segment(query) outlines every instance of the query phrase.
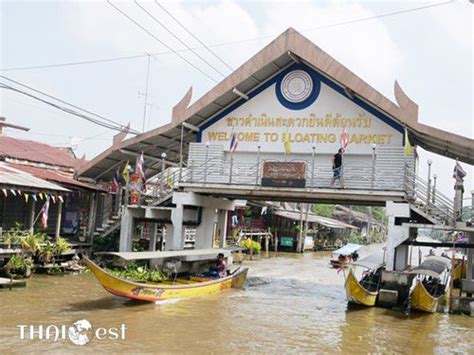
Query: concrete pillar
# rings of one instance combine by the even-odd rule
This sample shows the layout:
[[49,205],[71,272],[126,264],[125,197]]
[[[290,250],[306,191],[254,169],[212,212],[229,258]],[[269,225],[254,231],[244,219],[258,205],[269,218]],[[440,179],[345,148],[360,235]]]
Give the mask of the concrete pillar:
[[228,213],[226,210],[225,210],[219,210],[218,216],[217,229],[220,240],[219,241],[219,247],[224,249],[225,245],[227,227]]
[[158,230],[158,225],[155,221],[153,224],[152,222],[152,229],[149,244],[149,251],[156,251],[157,236]]
[[183,220],[184,206],[181,204],[177,204],[175,208],[171,211],[171,218],[172,224],[165,227],[167,228],[166,235],[166,241],[165,250],[180,250],[184,248],[184,235]]
[[455,192],[454,203],[454,211],[455,215],[454,218],[454,222],[462,219],[462,206],[464,189],[463,182],[464,181],[460,180],[455,182],[454,188]]
[[58,200],[58,208],[56,224],[55,231],[55,236],[57,239],[60,235],[62,218],[62,206],[63,204],[61,200],[59,198]]
[[[467,293],[468,297],[472,297],[472,294],[474,294],[474,249],[470,248],[471,249],[467,249],[467,263],[466,278],[462,280],[462,289]],[[474,232],[470,232],[469,234],[468,232],[468,237],[469,243],[474,243]]]
[[388,217],[388,221],[386,261],[386,270],[391,271],[398,270],[406,265],[408,254],[408,246],[401,245],[405,240],[409,238],[409,233],[408,228],[401,225],[401,223],[397,223],[398,218],[410,218],[410,208],[408,203],[396,203],[388,201],[386,205],[386,212]]
[[128,252],[132,251],[132,247],[133,225],[133,216],[134,214],[132,209],[128,208],[124,208],[123,215],[122,213],[121,220],[120,238],[119,245],[119,252]]
[[34,230],[35,209],[36,205],[36,202],[32,197],[31,199],[29,212],[28,221],[28,227],[30,232],[33,232]]
[[213,247],[213,243],[214,227],[216,222],[218,222],[218,215],[215,208],[207,207],[202,207],[202,220],[200,225],[196,229],[196,234],[195,249],[207,249]]

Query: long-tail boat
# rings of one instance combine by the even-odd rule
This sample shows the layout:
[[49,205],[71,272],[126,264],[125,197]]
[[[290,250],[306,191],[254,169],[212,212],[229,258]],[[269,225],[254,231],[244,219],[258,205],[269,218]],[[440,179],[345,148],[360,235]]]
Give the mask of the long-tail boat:
[[360,281],[356,278],[355,273],[351,267],[349,270],[345,280],[345,285],[346,295],[349,302],[361,305],[370,306],[374,306],[376,303],[379,290],[380,287],[381,273],[384,263],[384,259],[383,252],[376,252],[360,260],[353,264],[355,267],[359,266],[364,269],[363,276]]
[[433,256],[429,256],[418,266],[411,271],[411,273],[417,274],[416,283],[411,293],[411,308],[421,311],[431,313],[435,313],[438,309],[439,303],[447,291],[447,287],[450,275],[448,271],[450,264],[450,259],[445,257]]
[[362,245],[352,243],[348,243],[342,247],[332,252],[332,257],[329,262],[332,267],[335,268],[345,268],[350,260],[350,255],[362,248]]
[[[133,299],[152,302],[170,299],[178,299],[189,298],[202,295],[212,294],[232,288],[242,288],[246,280],[248,268],[239,268],[230,275],[220,278],[215,278],[190,275],[186,277],[177,278],[170,281],[166,281],[157,283],[145,282],[138,282],[119,277],[112,274],[85,256],[84,259],[90,269],[95,275],[102,286],[109,292],[117,296]],[[163,257],[169,254],[186,255],[190,252],[197,252],[193,251],[177,252],[163,252]],[[137,253],[122,253],[123,254],[139,254]],[[157,253],[155,259],[161,256]],[[121,253],[116,253],[119,257]]]

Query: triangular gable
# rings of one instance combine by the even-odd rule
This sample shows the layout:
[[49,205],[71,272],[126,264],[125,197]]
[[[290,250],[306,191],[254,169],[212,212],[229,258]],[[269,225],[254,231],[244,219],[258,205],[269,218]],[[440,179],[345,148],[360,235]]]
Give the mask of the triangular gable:
[[247,94],[249,98],[240,100],[201,126],[196,140],[224,144],[225,148],[230,148],[229,143],[233,134],[237,134],[240,142],[239,151],[256,151],[258,144],[263,152],[280,152],[285,135],[290,139],[293,153],[309,153],[313,145],[320,154],[334,152],[341,143],[341,133],[346,132],[349,144],[348,152],[364,154],[370,152],[372,144],[391,145],[399,146],[403,144],[403,127],[393,119],[357,97],[353,97],[340,86],[322,74],[306,65],[295,63]]

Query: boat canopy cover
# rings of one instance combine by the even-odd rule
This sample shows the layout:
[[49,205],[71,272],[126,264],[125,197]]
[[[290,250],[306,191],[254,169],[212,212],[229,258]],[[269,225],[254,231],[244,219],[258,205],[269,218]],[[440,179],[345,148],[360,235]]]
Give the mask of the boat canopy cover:
[[363,247],[360,245],[352,243],[349,243],[334,251],[333,254],[345,255],[349,255]]
[[155,251],[133,252],[99,252],[94,254],[99,255],[110,255],[118,257],[128,261],[135,260],[151,260],[167,258],[177,258],[181,257],[186,261],[209,260],[208,259],[216,258],[219,253],[223,253],[225,257],[229,256],[232,250],[228,249],[219,249],[205,249],[189,250],[167,251]]
[[421,264],[413,269],[410,273],[416,274],[420,274],[434,277],[439,278],[442,273],[450,266],[450,259],[445,257],[435,256],[428,256]]
[[372,270],[376,270],[383,266],[384,264],[384,252],[382,251],[378,251],[358,260],[353,264]]

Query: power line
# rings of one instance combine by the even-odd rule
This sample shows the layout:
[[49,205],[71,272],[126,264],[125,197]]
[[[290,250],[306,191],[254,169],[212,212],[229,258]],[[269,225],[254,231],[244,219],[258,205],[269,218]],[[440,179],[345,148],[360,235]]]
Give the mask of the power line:
[[[141,58],[148,56],[148,54],[142,54],[140,55],[122,56],[112,57],[100,59],[69,62],[31,66],[24,66],[5,68],[0,68],[0,71],[6,72],[9,71],[15,71],[39,69],[44,69],[61,67],[85,65],[118,61]],[[308,32],[316,30],[329,28],[376,19],[394,16],[396,15],[403,14],[454,3],[454,1],[449,1],[440,3],[402,10],[360,19],[346,21],[332,24],[324,25],[317,27],[307,28],[300,31],[301,32]],[[200,44],[204,47],[191,47],[195,50],[205,48],[214,48],[243,43],[252,42],[268,38],[274,38],[273,34],[264,36],[257,37],[235,41],[223,42],[205,46],[201,41]],[[179,52],[188,52],[188,49],[176,49],[178,50],[173,50],[150,53],[151,56],[156,56],[169,54]],[[229,69],[234,70],[229,65]]]
[[[59,98],[46,93],[36,89],[32,87],[2,75],[0,75],[0,78],[2,78],[23,87],[57,101],[72,107],[76,109],[84,112],[90,115],[94,116],[103,120],[110,123],[110,124],[118,126],[119,130],[123,130],[127,127],[117,122],[95,113],[70,103]],[[138,132],[130,128],[129,132],[138,134]],[[26,95],[35,98],[37,98],[31,95]],[[14,90],[22,93],[24,93],[20,91]],[[114,129],[117,130],[116,126]],[[13,87],[8,87],[11,88]]]
[[156,0],[155,0],[155,4],[158,6],[165,12],[177,23],[189,34],[205,48],[210,53],[216,58],[230,70],[233,71],[234,69],[224,61],[213,51],[195,35],[181,22],[163,6]]
[[79,117],[88,121],[106,128],[119,131],[123,131],[123,126],[117,126],[106,123],[90,117],[66,107],[61,106],[41,98],[19,89],[13,87],[7,84],[0,82],[0,88],[8,89],[19,93],[46,104],[72,115]]
[[226,75],[216,68],[208,61],[204,58],[201,55],[188,45],[180,38],[170,30],[161,22],[145,8],[141,5],[139,4],[137,0],[134,0],[135,4],[143,11],[166,31],[182,44],[206,64],[223,77],[227,76]]
[[423,6],[419,7],[396,11],[384,14],[371,16],[363,18],[355,19],[332,24],[319,26],[311,28],[304,29],[303,31],[310,31],[314,30],[330,28],[335,27],[362,22],[382,18],[413,12],[444,5],[453,3],[454,0],[428,5]]
[[167,48],[179,57],[184,61],[200,72],[207,77],[216,83],[219,82],[211,76],[205,72],[188,60],[178,52],[176,51],[164,42],[162,41],[144,27],[131,17],[119,8],[113,4],[110,0],[106,1],[117,11],[141,29],[151,37],[159,43]]

